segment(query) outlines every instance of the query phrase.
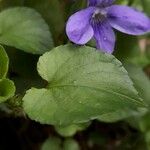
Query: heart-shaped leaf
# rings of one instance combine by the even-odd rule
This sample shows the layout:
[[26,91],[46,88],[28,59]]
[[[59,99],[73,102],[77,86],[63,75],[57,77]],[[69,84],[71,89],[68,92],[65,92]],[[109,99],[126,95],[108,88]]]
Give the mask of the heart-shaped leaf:
[[7,9],[1,12],[0,15],[0,43],[3,44],[10,46],[12,46],[30,53],[39,54],[41,54],[49,50],[53,47],[53,43],[51,37],[51,36],[48,25],[45,22],[42,18],[40,14],[34,10],[30,8],[24,7],[15,7],[13,8]]
[[119,110],[126,111],[126,109],[135,110],[140,106],[144,107],[143,102],[139,97],[137,92],[133,86],[133,84],[129,77],[127,72],[122,65],[114,56],[107,54],[102,53],[93,48],[88,47],[84,46],[82,47],[78,47],[70,45],[66,45],[64,46],[60,46],[47,53],[40,57],[38,64],[38,71],[42,78],[48,81],[48,85],[47,88],[39,89],[33,88],[28,91],[27,92],[23,99],[24,103],[24,109],[31,119],[38,121],[42,123],[57,125],[65,125],[86,122],[93,119],[97,119],[101,115],[107,114]]

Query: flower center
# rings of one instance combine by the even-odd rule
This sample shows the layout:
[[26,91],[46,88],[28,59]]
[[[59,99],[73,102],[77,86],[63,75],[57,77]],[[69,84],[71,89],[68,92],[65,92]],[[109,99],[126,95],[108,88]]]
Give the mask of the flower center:
[[107,16],[107,12],[103,9],[101,9],[97,8],[93,14],[92,17],[92,21],[93,19],[94,23],[99,23],[105,20]]

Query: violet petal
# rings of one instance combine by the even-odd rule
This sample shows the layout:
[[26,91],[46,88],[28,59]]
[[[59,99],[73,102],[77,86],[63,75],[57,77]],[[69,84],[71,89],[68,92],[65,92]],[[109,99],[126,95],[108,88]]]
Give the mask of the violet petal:
[[114,28],[122,32],[133,35],[140,35],[150,31],[150,20],[145,14],[130,7],[126,6],[113,5],[108,8],[108,18],[109,22],[113,28]]
[[94,32],[92,26],[90,24],[90,20],[95,9],[95,7],[89,7],[87,8],[82,10],[72,15],[69,19],[66,26],[66,31],[67,35],[70,40],[71,41],[77,44],[82,45],[83,45],[89,41],[93,36]]
[[115,43],[115,35],[113,30],[109,23],[106,21],[103,22],[98,24],[93,25],[94,33],[94,37],[96,41],[97,47],[97,49],[99,49],[104,52],[108,53],[112,53],[114,49]]

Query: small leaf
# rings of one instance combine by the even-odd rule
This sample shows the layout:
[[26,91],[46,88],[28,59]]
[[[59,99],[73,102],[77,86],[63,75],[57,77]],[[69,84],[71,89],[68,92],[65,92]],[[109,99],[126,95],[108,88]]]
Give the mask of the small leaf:
[[5,101],[10,98],[14,96],[15,92],[15,88],[14,84],[11,80],[7,79],[0,79],[0,103]]
[[0,43],[3,44],[10,46],[12,46],[30,53],[39,54],[41,54],[49,50],[53,47],[53,43],[51,37],[48,26],[42,18],[39,13],[38,13],[34,10],[30,8],[22,7],[15,7],[2,11],[0,14]]
[[87,122],[91,120],[96,119],[101,115],[107,114],[119,110],[125,111],[128,109],[135,110],[139,107],[144,107],[143,101],[142,101],[134,87],[132,82],[128,76],[127,72],[122,65],[114,56],[107,54],[102,53],[93,48],[87,47],[88,46],[78,47],[70,45],[66,45],[64,46],[60,46],[47,53],[40,57],[38,64],[38,69],[39,73],[43,79],[47,80],[49,84],[46,89],[39,89],[33,88],[27,91],[27,92],[23,99],[24,103],[24,109],[31,119],[38,121],[42,123],[57,125],[67,125],[80,123]]
[[7,54],[2,46],[0,46],[0,78],[2,78],[6,76],[8,70],[8,66],[9,60]]
[[41,150],[62,150],[61,145],[61,139],[55,137],[51,137],[47,139],[42,146]]
[[64,141],[63,146],[63,150],[80,150],[79,144],[73,139],[68,139]]

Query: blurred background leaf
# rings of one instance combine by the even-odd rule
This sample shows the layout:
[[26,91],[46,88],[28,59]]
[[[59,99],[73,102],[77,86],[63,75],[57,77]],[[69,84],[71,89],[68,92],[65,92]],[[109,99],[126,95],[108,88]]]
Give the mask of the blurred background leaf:
[[34,10],[29,8],[23,7],[16,7],[14,8],[10,8],[1,12],[0,15],[0,43],[6,45],[15,47],[30,53],[37,54],[42,54],[47,51],[51,49],[53,47],[53,43],[51,37],[47,24],[45,22],[38,13]]
[[0,78],[1,78],[5,77],[8,71],[9,60],[7,54],[2,46],[0,46]]
[[31,0],[25,0],[24,3],[25,6],[34,8],[35,9],[39,12],[46,21],[48,23],[50,30],[52,33],[55,43],[55,45],[57,45],[61,44],[63,40],[62,37],[64,37],[64,30],[65,26],[64,15],[65,12],[63,7],[62,4],[64,2],[57,0]]

